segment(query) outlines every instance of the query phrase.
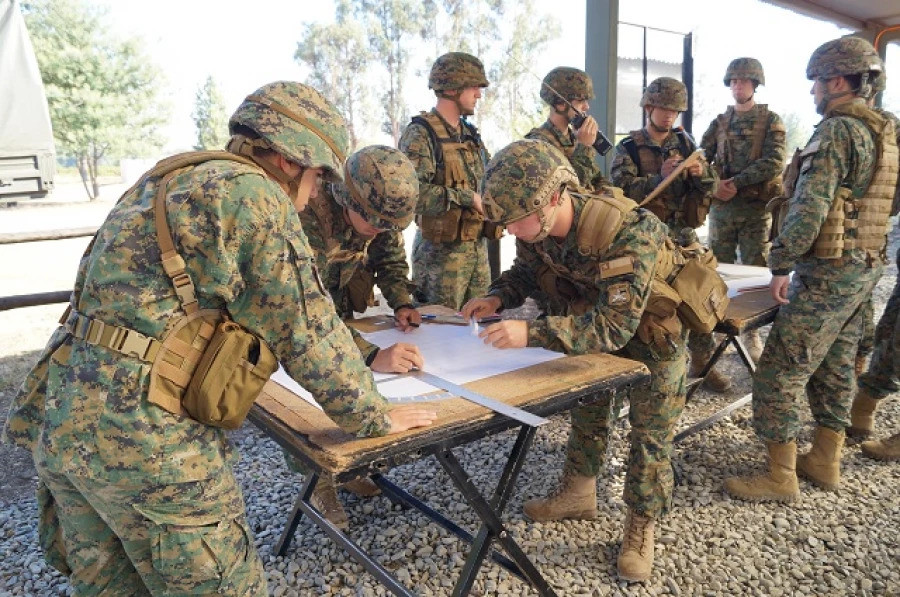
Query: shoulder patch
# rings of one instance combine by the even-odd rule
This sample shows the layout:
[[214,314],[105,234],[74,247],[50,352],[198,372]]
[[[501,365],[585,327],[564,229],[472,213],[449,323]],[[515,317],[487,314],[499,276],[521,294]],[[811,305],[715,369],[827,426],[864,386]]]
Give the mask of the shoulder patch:
[[611,284],[607,289],[606,304],[611,307],[616,308],[628,307],[631,303],[631,292],[629,283],[625,282],[621,282],[619,283]]

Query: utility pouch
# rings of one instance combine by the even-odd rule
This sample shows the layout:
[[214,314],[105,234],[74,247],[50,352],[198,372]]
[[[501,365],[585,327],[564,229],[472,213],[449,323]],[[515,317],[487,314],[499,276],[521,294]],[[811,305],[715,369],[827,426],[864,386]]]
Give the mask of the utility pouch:
[[703,333],[711,333],[718,322],[723,320],[730,301],[726,284],[715,270],[717,263],[711,251],[707,250],[694,257],[689,258],[669,283],[678,294],[682,301],[678,308],[678,312],[684,324],[692,331]]
[[443,243],[452,242],[458,239],[459,235],[460,220],[462,213],[460,209],[456,208],[452,208],[440,216],[419,216],[416,220],[420,228],[423,238],[434,243]]
[[461,210],[461,218],[459,239],[466,242],[473,241],[480,239],[482,235],[484,224],[484,217],[473,209],[466,208]]
[[653,279],[651,283],[651,288],[647,303],[637,330],[638,337],[646,344],[652,345],[663,354],[667,354],[680,340],[682,329],[682,323],[678,316],[678,307],[683,300],[672,287],[660,279]]
[[845,243],[845,205],[850,206],[847,202],[853,193],[850,188],[840,187],[827,214],[826,218],[813,245],[813,254],[816,258],[827,259],[838,259],[842,257]]
[[229,429],[236,429],[242,424],[250,408],[270,376],[278,368],[278,361],[265,342],[235,322],[226,319],[218,325],[199,361],[184,395],[182,405],[191,417],[204,424]]
[[685,224],[692,228],[700,228],[705,222],[710,209],[711,199],[709,194],[697,192],[687,193],[683,201],[683,212]]
[[374,291],[375,280],[373,273],[360,265],[356,269],[346,286],[346,293],[352,308],[355,312],[362,313],[375,304]]
[[498,240],[503,237],[504,227],[499,224],[487,221],[483,222],[482,235],[483,237],[489,240]]

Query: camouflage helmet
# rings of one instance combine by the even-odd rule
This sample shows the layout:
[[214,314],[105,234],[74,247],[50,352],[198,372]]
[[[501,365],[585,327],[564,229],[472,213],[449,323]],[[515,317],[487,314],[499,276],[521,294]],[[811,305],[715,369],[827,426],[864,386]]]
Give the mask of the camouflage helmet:
[[412,222],[419,195],[419,185],[416,170],[404,153],[395,148],[379,145],[365,147],[351,154],[344,164],[344,183],[333,185],[334,197],[337,203],[357,213],[371,225],[382,230],[403,230]]
[[759,60],[749,57],[743,57],[732,60],[728,66],[724,78],[724,83],[726,87],[730,86],[731,80],[736,78],[752,80],[757,85],[765,85],[765,77],[762,65]]
[[882,72],[882,62],[874,47],[867,41],[859,37],[849,36],[829,41],[818,47],[811,56],[807,67],[806,74],[808,79],[828,79],[838,76]]
[[476,57],[463,52],[450,52],[438,57],[431,67],[428,84],[429,88],[435,91],[440,91],[462,89],[470,87],[489,87],[482,61]]
[[509,144],[495,154],[488,164],[482,183],[482,194],[485,217],[490,221],[505,225],[525,217],[547,205],[553,195],[563,184],[577,186],[578,178],[566,156],[553,146],[541,140],[523,139]]
[[544,77],[540,91],[540,96],[543,101],[551,106],[562,102],[554,90],[564,97],[567,101],[589,100],[594,98],[592,79],[585,71],[571,67],[555,67]]
[[235,134],[237,125],[243,125],[254,131],[275,151],[294,162],[306,168],[323,168],[327,178],[341,180],[341,167],[349,150],[349,139],[345,120],[331,103],[312,87],[297,82],[281,81],[265,85],[245,99],[230,118],[229,127],[231,135]]
[[684,84],[676,79],[669,77],[659,77],[651,82],[645,90],[640,101],[640,107],[649,106],[672,110],[679,112],[683,112],[687,110],[687,90]]

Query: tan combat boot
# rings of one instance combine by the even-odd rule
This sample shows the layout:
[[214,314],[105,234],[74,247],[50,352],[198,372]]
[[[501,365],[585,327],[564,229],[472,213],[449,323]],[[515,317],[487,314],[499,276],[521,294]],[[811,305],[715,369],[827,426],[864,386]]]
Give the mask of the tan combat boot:
[[871,435],[874,430],[874,414],[879,401],[875,399],[866,391],[860,386],[853,401],[850,412],[851,424],[846,430],[847,435],[857,438],[865,438]]
[[896,461],[900,460],[900,432],[890,437],[879,440],[866,441],[861,444],[861,449],[864,454],[872,458],[885,461]]
[[764,348],[764,344],[761,338],[758,330],[752,330],[754,331],[747,332],[745,336],[745,345],[750,357],[754,363],[758,363]]
[[349,519],[337,495],[337,491],[332,479],[321,476],[310,499],[311,503],[324,517],[341,530],[345,530],[349,528]]
[[740,499],[752,501],[772,501],[791,502],[799,497],[799,486],[796,471],[796,442],[782,443],[768,442],[767,447],[769,459],[769,474],[751,477],[733,477],[725,480],[725,490],[732,496]]
[[821,426],[816,428],[813,444],[808,453],[798,456],[797,461],[797,471],[802,477],[827,490],[836,490],[840,482],[840,468],[841,450],[844,443],[845,436],[843,432],[838,432]]
[[[726,377],[715,367],[708,372],[704,382],[704,387],[716,393],[725,393],[731,390],[731,381]],[[692,351],[691,353],[689,377],[698,377],[711,357],[711,353],[703,351]]]
[[596,477],[592,476],[584,476],[564,471],[556,487],[546,498],[529,500],[523,505],[523,512],[530,519],[536,522],[540,522],[567,519],[594,519],[597,515]]
[[381,490],[368,476],[350,481],[342,485],[341,488],[354,494],[360,497],[373,497],[381,494]]
[[625,524],[625,532],[617,564],[618,577],[623,580],[634,582],[639,582],[649,580],[651,574],[654,556],[654,519],[639,514],[630,509]]

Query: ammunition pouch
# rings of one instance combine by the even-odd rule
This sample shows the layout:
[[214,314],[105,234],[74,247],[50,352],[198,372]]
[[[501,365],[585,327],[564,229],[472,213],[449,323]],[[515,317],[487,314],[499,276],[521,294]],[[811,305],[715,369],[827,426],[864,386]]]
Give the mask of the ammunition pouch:
[[836,259],[841,258],[845,247],[845,220],[848,218],[844,208],[852,208],[853,204],[851,198],[852,190],[846,187],[839,187],[825,220],[813,244],[812,253],[816,258],[827,259]]
[[705,222],[710,209],[712,198],[709,194],[699,191],[690,191],[684,198],[682,206],[682,211],[685,224],[690,227],[695,229],[701,227]]
[[498,240],[503,237],[504,227],[500,224],[487,221],[484,221],[483,225],[482,236],[489,240]]
[[483,216],[474,210],[467,208],[451,208],[440,216],[416,216],[416,223],[420,228],[423,238],[437,244],[459,241],[470,242],[475,241],[483,237],[490,239],[498,239],[502,236],[503,230],[502,226],[485,221]]
[[351,277],[344,290],[352,308],[356,312],[362,313],[375,304],[374,289],[375,281],[373,273],[361,265],[359,265]]

